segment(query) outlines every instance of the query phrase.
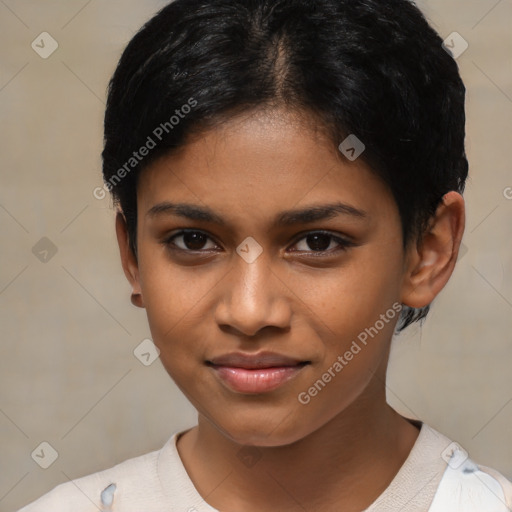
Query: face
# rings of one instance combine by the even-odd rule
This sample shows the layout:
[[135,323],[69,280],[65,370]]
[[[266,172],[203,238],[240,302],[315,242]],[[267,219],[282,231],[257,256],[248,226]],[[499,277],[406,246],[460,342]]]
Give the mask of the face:
[[272,446],[288,444],[301,439],[345,412],[350,405],[364,400],[371,407],[383,398],[372,395],[375,371],[386,366],[389,344],[398,315],[404,276],[404,259],[399,212],[389,190],[360,159],[350,163],[319,132],[288,112],[276,111],[237,118],[185,146],[178,154],[161,158],[142,174],[138,191],[138,256],[137,281],[153,337],[165,369],[199,412],[226,436],[239,443]]

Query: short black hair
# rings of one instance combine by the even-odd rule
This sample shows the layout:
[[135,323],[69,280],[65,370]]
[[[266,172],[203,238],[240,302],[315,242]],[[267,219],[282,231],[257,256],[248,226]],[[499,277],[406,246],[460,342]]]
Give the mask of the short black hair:
[[[388,186],[397,204],[401,220],[404,246],[421,236],[446,193],[453,190],[463,193],[468,170],[465,148],[465,89],[455,61],[442,47],[443,41],[414,4],[407,0],[176,0],[161,10],[141,28],[126,47],[109,84],[104,127],[103,173],[105,185],[125,215],[131,248],[137,257],[137,184],[140,172],[158,157],[184,146],[193,134],[199,134],[240,113],[279,106],[319,119],[336,149],[348,135],[355,134],[367,147],[361,157]],[[428,306],[421,309],[403,308],[399,331],[428,313]]]

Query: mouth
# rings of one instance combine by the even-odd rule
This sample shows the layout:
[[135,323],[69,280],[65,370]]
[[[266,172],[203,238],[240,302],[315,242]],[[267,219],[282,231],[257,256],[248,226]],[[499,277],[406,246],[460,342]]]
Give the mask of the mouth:
[[210,367],[220,382],[231,390],[239,393],[256,394],[273,391],[298,375],[303,368],[311,363],[311,361],[302,361],[282,355],[267,352],[253,355],[240,353],[232,353],[205,361],[206,365]]

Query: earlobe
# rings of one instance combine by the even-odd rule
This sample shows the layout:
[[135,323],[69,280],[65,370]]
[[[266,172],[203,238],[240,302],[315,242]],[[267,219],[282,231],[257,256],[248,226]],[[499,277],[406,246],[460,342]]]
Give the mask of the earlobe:
[[132,287],[131,303],[138,307],[145,308],[140,285],[140,279],[137,259],[136,258],[130,246],[126,221],[122,211],[118,209],[116,216],[116,234],[119,247],[122,266],[125,274]]
[[403,304],[413,308],[421,308],[429,305],[445,286],[453,272],[457,258],[465,226],[465,213],[464,200],[459,193],[452,191],[445,195],[432,220],[428,229],[416,245],[408,249],[407,262],[401,298]]

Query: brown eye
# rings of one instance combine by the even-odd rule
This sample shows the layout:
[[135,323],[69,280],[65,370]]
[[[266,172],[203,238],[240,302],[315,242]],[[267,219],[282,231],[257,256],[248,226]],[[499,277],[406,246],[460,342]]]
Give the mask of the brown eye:
[[[312,232],[300,239],[295,245],[298,252],[327,253],[331,253],[343,250],[353,245],[353,243],[340,237],[339,237],[327,232]],[[303,248],[300,248],[301,244]]]
[[208,240],[211,240],[209,236],[200,231],[183,231],[174,235],[165,241],[164,243],[170,246],[175,246],[177,249],[190,252],[208,250],[216,247],[215,243],[212,247],[205,247]]
[[332,240],[332,236],[321,233],[317,234],[312,234],[305,237],[308,246],[314,251],[326,251],[331,244]]

